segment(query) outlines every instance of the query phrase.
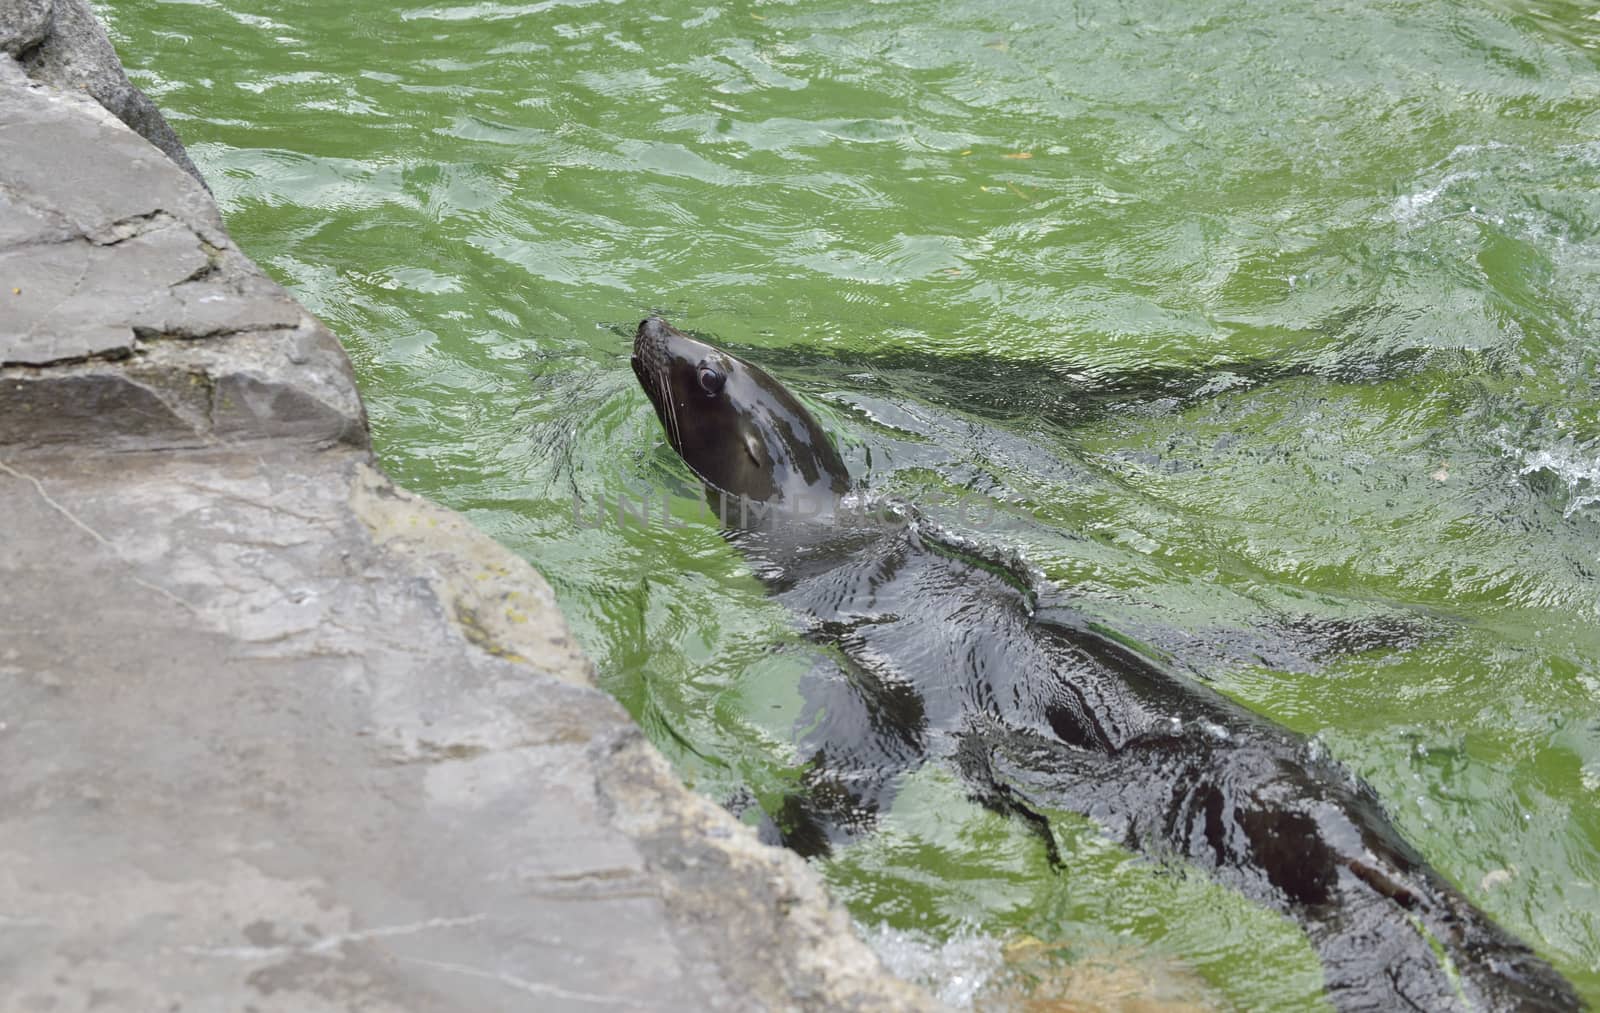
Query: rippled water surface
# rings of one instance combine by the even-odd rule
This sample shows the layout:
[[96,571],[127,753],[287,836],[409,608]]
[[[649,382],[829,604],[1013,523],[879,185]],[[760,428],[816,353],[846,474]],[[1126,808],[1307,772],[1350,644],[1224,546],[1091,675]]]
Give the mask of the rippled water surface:
[[[914,499],[963,493],[961,521],[1017,547],[1108,624],[1167,645],[1196,644],[1193,664],[1228,694],[1325,744],[1376,787],[1403,829],[1437,867],[1600,1002],[1600,24],[1592,5],[1551,0],[1192,2],[565,2],[424,4],[123,0],[102,6],[133,78],[163,106],[210,179],[238,242],[340,333],[356,364],[384,464],[402,482],[462,510],[547,573],[605,681],[696,786],[721,801],[775,802],[790,782],[806,650],[734,550],[695,514],[687,484],[625,362],[632,325],[649,310],[742,349],[816,404],[858,476]],[[1068,870],[1053,871],[1033,833],[972,804],[953,775],[928,767],[910,776],[879,832],[822,869],[896,962],[959,999],[1023,938],[1057,946],[1061,974],[1097,962],[1155,968],[1203,1001],[1294,1008],[1319,1004],[1319,969],[1294,925],[1188,873],[1123,852],[1068,815],[1056,826]],[[1317,655],[1294,631],[1399,618],[1424,632],[1402,643]],[[673,490],[682,528],[573,515],[574,497],[592,505],[640,488]]]

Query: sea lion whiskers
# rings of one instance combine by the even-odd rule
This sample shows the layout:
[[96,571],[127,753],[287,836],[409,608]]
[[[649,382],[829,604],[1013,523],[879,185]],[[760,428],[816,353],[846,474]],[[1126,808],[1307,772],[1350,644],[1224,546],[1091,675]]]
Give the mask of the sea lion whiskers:
[[675,449],[681,453],[683,445],[681,426],[679,420],[676,400],[672,396],[672,390],[668,381],[667,368],[663,363],[657,370],[660,381],[661,396],[667,407],[671,428],[671,441]]

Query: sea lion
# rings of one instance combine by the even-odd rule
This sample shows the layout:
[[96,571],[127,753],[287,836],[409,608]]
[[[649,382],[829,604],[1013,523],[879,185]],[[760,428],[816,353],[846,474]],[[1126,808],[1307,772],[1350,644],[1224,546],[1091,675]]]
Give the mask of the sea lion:
[[659,318],[652,316],[639,324],[630,365],[661,420],[671,446],[715,492],[730,493],[744,501],[791,513],[822,512],[849,489],[849,476],[837,450],[805,407],[783,386],[758,367],[675,329]]
[[[871,826],[905,772],[932,758],[956,770],[982,802],[1032,821],[1053,845],[1043,808],[1083,812],[1131,849],[1185,858],[1243,893],[1298,919],[1323,962],[1328,995],[1339,1009],[1581,1009],[1575,990],[1552,967],[1490,920],[1430,866],[1391,823],[1375,793],[1314,744],[1127,645],[1054,597],[1016,559],[925,521],[909,506],[898,524],[858,525],[848,513],[788,518],[791,523],[732,533],[777,596],[841,659],[822,700],[803,715],[806,790],[790,797],[772,820],[783,842],[805,854],[817,854]],[[717,496],[779,504],[847,494],[851,479],[821,426],[783,386],[760,369],[652,318],[639,324],[632,363],[674,448]]]

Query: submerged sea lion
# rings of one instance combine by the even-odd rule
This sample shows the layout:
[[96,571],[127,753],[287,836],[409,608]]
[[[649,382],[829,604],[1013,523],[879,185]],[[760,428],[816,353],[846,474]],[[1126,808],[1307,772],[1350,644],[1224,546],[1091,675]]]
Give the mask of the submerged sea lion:
[[771,817],[783,842],[805,854],[817,854],[869,827],[905,772],[930,759],[951,765],[984,803],[1030,820],[1052,841],[1042,807],[1084,813],[1129,847],[1158,855],[1178,855],[1301,922],[1322,960],[1330,998],[1340,1009],[1579,1009],[1571,984],[1523,944],[1499,928],[1427,864],[1391,824],[1374,792],[1308,741],[1099,631],[1083,614],[1054,603],[1017,561],[923,521],[908,507],[899,523],[860,524],[836,507],[851,487],[843,462],[818,423],[781,384],[756,367],[651,317],[638,327],[632,364],[673,446],[723,505],[733,498],[767,505],[758,529],[732,533],[772,589],[842,661],[827,679],[827,697],[805,716],[806,787]]

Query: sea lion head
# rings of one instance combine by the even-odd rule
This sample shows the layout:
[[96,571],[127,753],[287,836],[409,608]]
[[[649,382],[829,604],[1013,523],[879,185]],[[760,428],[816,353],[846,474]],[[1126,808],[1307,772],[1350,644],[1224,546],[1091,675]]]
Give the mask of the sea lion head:
[[677,330],[656,316],[639,323],[630,364],[653,405],[673,448],[714,491],[744,497],[753,502],[788,505],[831,501],[849,490],[848,474],[838,453],[815,418],[789,391],[759,367]]

